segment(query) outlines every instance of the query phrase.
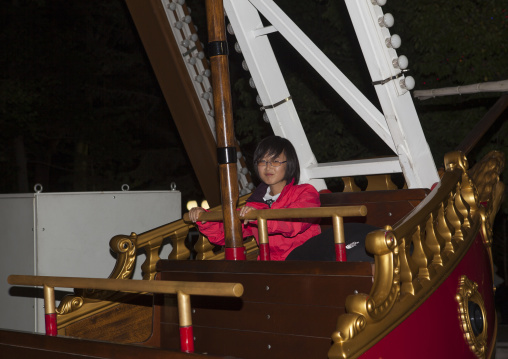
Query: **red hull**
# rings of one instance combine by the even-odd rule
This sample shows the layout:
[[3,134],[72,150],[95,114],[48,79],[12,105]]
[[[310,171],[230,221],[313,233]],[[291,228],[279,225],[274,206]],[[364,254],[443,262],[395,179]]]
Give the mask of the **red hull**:
[[414,358],[447,358],[476,359],[477,357],[470,349],[465,339],[459,320],[459,307],[455,298],[459,284],[459,279],[463,274],[478,284],[478,290],[484,300],[487,313],[488,348],[486,350],[486,358],[490,357],[495,345],[496,327],[496,320],[492,274],[489,254],[480,235],[477,235],[476,239],[462,260],[452,273],[418,309],[374,346],[362,355],[361,359],[405,359],[409,357]]

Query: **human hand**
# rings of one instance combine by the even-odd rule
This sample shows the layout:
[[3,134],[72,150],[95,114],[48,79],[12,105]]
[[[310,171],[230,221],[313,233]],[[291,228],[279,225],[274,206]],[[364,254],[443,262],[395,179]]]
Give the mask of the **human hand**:
[[[240,209],[240,216],[244,216],[249,212],[252,210],[256,210],[255,209],[254,207],[246,206],[245,206]],[[246,224],[250,222],[254,222],[256,220],[249,220],[245,219],[244,222],[244,224]]]
[[[201,213],[206,212],[203,208],[199,207],[193,207],[189,212],[189,219],[194,223],[196,223],[198,220]],[[202,224],[206,223],[205,221],[201,221]]]

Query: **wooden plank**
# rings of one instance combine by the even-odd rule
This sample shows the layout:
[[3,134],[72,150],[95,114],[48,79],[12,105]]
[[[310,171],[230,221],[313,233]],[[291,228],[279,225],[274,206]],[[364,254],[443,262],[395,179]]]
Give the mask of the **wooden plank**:
[[179,261],[161,260],[157,263],[156,272],[170,272],[174,273],[193,272],[206,274],[213,273],[222,273],[226,272],[230,273],[269,274],[286,274],[331,275],[350,276],[348,275],[363,276],[372,276],[372,270],[370,264],[358,262],[300,262],[296,261],[280,262],[274,261],[270,262],[250,261],[241,262],[221,261]]
[[[335,328],[337,319],[344,311],[345,298],[356,290],[368,293],[372,284],[371,263],[303,262],[200,262],[189,262],[181,263],[166,261],[161,261],[158,266],[162,280],[182,280],[233,281],[242,283],[245,292],[241,298],[217,298],[195,296],[191,297],[192,315],[196,351],[213,354],[234,356],[242,358],[260,357],[275,358],[287,357],[302,358],[325,357],[331,343],[331,334]],[[159,299],[160,313],[160,323],[157,323],[161,339],[161,348],[178,348],[178,317],[175,295],[166,295],[162,304]],[[227,336],[232,345],[225,349],[223,338]],[[267,349],[269,344],[273,349]]]
[[147,306],[122,303],[112,308],[71,324],[64,328],[62,334],[66,336],[86,339],[107,341],[117,343],[138,343],[147,340],[150,336],[152,332],[152,306]]
[[[326,306],[335,307],[344,305],[345,298],[356,290],[369,293],[372,282],[372,276],[359,277],[345,276],[294,275],[268,274],[210,273],[206,275],[202,273],[180,273],[176,274],[164,272],[161,280],[176,280],[193,281],[204,280],[212,282],[230,282],[241,283],[245,289],[242,297],[236,300],[225,299],[225,302],[237,306],[235,303],[248,302],[281,303],[286,304],[305,305]],[[370,263],[365,263],[370,267]]]
[[[427,189],[404,189],[402,190],[374,191],[362,192],[325,193],[320,195],[321,203],[321,207],[326,207],[344,205],[365,205],[367,208],[367,217],[344,218],[344,222],[365,223],[382,228],[386,225],[393,225],[417,206],[427,195],[430,191]],[[328,220],[322,220],[322,226],[330,225]]]
[[157,348],[153,348],[136,345],[131,345],[119,344],[63,337],[52,337],[40,334],[13,331],[3,330],[0,329],[0,352],[4,358],[68,359],[74,358],[131,359],[147,358],[154,359],[167,359],[220,358],[209,355],[205,356],[197,354],[189,354]]
[[423,200],[430,191],[427,189],[403,189],[401,190],[373,191],[365,192],[352,192],[326,193],[320,194],[321,205],[325,206],[350,205],[381,202],[393,202],[413,200]]
[[[196,352],[207,353],[211,355],[222,355],[232,357],[247,359],[278,359],[282,358],[303,359],[327,358],[327,353],[331,345],[331,339],[327,338],[293,335],[274,335],[270,333],[252,331],[247,332],[223,329],[217,329],[211,330],[197,326],[194,329]],[[164,337],[171,338],[178,329],[176,325],[169,324],[165,324],[162,329]],[[164,348],[172,343],[163,343]]]
[[[356,291],[368,293],[372,284],[372,269],[370,263],[306,262],[233,262],[228,261],[208,262],[180,262],[163,260],[158,263],[159,276],[162,280],[213,281],[233,281],[242,283],[245,292],[241,298],[217,298],[193,296],[191,302],[196,351],[245,358],[257,358],[261,357],[274,358],[290,357],[295,358],[326,358],[327,352],[331,344],[331,334],[335,328],[338,316],[344,312],[345,298]],[[178,317],[175,295],[166,295],[163,302],[158,299],[161,321],[156,323],[161,339],[161,348],[178,349]],[[226,348],[224,342],[226,336],[231,344]]]
[[14,346],[10,346],[5,344],[0,344],[0,353],[2,353],[2,358],[26,358],[49,359],[82,359],[87,357],[80,354],[61,353],[53,351],[48,351],[42,348],[26,348]]
[[[249,330],[277,334],[289,334],[329,338],[336,327],[337,318],[345,312],[344,306],[334,307],[290,305],[275,303],[264,303],[242,302],[241,309],[233,310],[222,303],[209,303],[205,297],[192,299],[192,321],[195,326],[214,328],[235,329],[245,331]],[[174,315],[170,319],[177,319]],[[173,324],[179,324],[177,320]]]

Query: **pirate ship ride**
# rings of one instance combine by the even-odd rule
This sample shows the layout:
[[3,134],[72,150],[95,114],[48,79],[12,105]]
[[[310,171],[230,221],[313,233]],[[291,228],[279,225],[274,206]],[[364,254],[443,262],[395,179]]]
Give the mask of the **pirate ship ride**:
[[[110,247],[117,255],[117,263],[108,279],[92,279],[10,276],[10,284],[44,286],[48,336],[0,330],[0,348],[9,357],[21,354],[28,357],[171,358],[205,357],[270,358],[365,358],[432,357],[491,358],[494,354],[496,331],[491,244],[493,219],[500,205],[504,187],[498,178],[505,161],[496,151],[470,170],[465,152],[449,152],[440,177],[434,164],[411,99],[412,79],[405,74],[407,60],[395,53],[400,39],[388,31],[392,17],[382,11],[383,0],[345,1],[383,111],[377,109],[271,0],[224,0],[224,7],[259,96],[260,105],[275,134],[289,138],[297,147],[302,170],[302,181],[311,183],[319,190],[325,189],[324,178],[343,177],[345,192],[321,194],[322,207],[291,212],[258,211],[248,213],[262,225],[272,218],[331,217],[338,247],[343,244],[343,222],[351,219],[384,228],[367,235],[366,249],[375,256],[375,271],[368,262],[280,262],[254,261],[268,236],[260,236],[260,246],[253,240],[242,241],[236,209],[253,189],[233,133],[222,1],[207,1],[210,66],[206,59],[184,0],[126,0],[208,201],[222,206],[207,214],[207,220],[224,220],[226,227],[226,248],[219,252],[202,236],[195,245],[196,257],[193,261],[184,241],[192,225],[183,219],[141,234],[119,235],[111,239]],[[333,163],[318,163],[307,140],[267,37],[272,32],[280,33],[381,138],[394,153],[393,157]],[[129,280],[138,251],[146,251],[143,281]],[[66,298],[55,308],[54,287],[77,288],[76,295]],[[168,259],[159,260],[159,250],[165,238],[171,238],[172,251]],[[390,173],[403,172],[407,185],[399,190],[390,180]],[[352,178],[360,174],[368,177],[367,191],[360,191]],[[496,106],[505,110],[508,101],[505,95]]]

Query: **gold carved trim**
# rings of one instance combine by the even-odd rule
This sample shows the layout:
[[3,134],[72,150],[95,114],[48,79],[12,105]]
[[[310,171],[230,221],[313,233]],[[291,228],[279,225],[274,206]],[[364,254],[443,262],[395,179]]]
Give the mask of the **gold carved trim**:
[[[456,301],[458,302],[459,320],[464,333],[464,337],[472,352],[480,359],[484,359],[485,357],[487,345],[487,332],[488,328],[486,308],[482,297],[478,290],[478,284],[470,280],[464,275],[460,277],[458,290],[456,296]],[[470,317],[469,306],[469,302],[473,302],[477,304],[482,312],[483,322],[483,331],[477,335],[474,334]]]
[[[346,301],[346,314],[339,316],[336,329],[332,334],[333,344],[328,354],[330,358],[356,358],[374,345],[416,310],[451,273],[470,247],[480,230],[485,236],[488,231],[488,225],[495,213],[487,214],[480,204],[478,191],[468,174],[468,161],[461,152],[453,152],[445,156],[446,171],[437,187],[411,212],[392,228],[388,227],[371,233],[366,237],[366,249],[375,256],[375,269],[374,282],[369,295],[359,294],[349,296]],[[499,173],[503,168],[491,166],[490,170]]]
[[[117,256],[115,266],[107,279],[131,279],[132,277],[138,251],[144,250],[146,254],[146,260],[142,265],[143,279],[150,280],[154,279],[156,262],[160,259],[159,252],[164,240],[168,238],[174,242],[170,257],[181,259],[187,259],[191,252],[185,248],[184,241],[190,227],[181,220],[179,220],[140,234],[132,233],[128,236],[124,235],[116,235],[110,241],[110,248]],[[59,330],[87,316],[92,315],[109,308],[133,296],[123,293],[99,290],[75,290],[75,294],[64,297],[57,309],[57,320]]]
[[[116,235],[110,241],[110,248],[117,256],[116,263],[108,279],[131,279],[135,265],[136,257],[140,250],[145,250],[146,258],[141,267],[144,280],[153,280],[156,273],[156,263],[160,259],[159,255],[160,249],[168,237],[171,242],[172,250],[167,259],[172,260],[187,260],[190,256],[190,251],[185,245],[185,240],[192,225],[184,223],[182,219],[156,228],[140,234],[132,233],[128,235]],[[97,290],[75,290],[75,294],[64,297],[57,309],[57,320],[59,330],[81,319],[117,305],[121,302],[129,299],[132,295],[116,292]],[[221,253],[202,259],[221,259]],[[244,204],[249,195],[241,197],[239,204]],[[250,241],[248,247],[252,253],[255,249]],[[220,211],[220,206],[215,209]]]

